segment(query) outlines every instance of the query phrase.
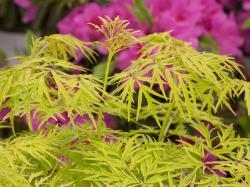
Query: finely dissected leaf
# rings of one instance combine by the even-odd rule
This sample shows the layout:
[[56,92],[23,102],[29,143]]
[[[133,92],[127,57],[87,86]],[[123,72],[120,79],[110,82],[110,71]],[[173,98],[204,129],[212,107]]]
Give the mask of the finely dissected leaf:
[[[137,39],[142,43],[142,48],[140,52],[141,56],[130,65],[127,69],[111,78],[111,84],[117,83],[118,87],[114,90],[113,95],[117,95],[122,101],[128,104],[128,119],[130,115],[132,106],[136,109],[136,120],[142,119],[142,115],[140,114],[142,97],[146,98],[149,109],[148,113],[151,109],[151,114],[158,122],[159,118],[155,109],[164,98],[166,102],[174,102],[181,114],[184,115],[184,110],[188,113],[190,118],[195,114],[191,111],[193,107],[198,108],[201,110],[207,109],[208,113],[216,112],[220,106],[226,106],[234,113],[230,106],[229,100],[234,97],[238,97],[243,93],[245,93],[246,102],[248,100],[246,87],[247,83],[233,78],[235,72],[239,72],[243,76],[237,64],[229,57],[212,54],[211,53],[199,52],[193,49],[186,43],[173,38],[167,33],[161,33],[159,34],[153,34]],[[137,83],[139,95],[137,105],[131,105],[131,96],[134,93]],[[158,93],[152,88],[154,85],[159,87]],[[198,107],[197,104],[202,104],[202,107]],[[217,95],[218,99],[214,99]]]
[[125,20],[120,20],[118,16],[113,20],[108,17],[104,18],[100,17],[98,18],[102,21],[102,25],[100,26],[94,24],[90,24],[103,34],[106,40],[102,43],[101,43],[110,53],[115,54],[131,45],[131,40],[135,40],[135,35],[139,32],[128,28],[129,22]]
[[[238,182],[239,179],[244,176],[249,176],[249,172],[245,172],[250,165],[250,163],[247,159],[249,155],[245,153],[242,159],[237,159],[237,154],[233,154],[243,149],[249,151],[249,148],[245,149],[250,143],[248,139],[240,139],[235,136],[232,127],[226,130],[223,128],[216,128],[213,130],[218,132],[217,136],[225,136],[216,140],[216,137],[204,136],[204,139],[194,138],[194,144],[186,143],[184,141],[182,145],[178,145],[167,142],[163,143],[158,142],[147,136],[141,135],[136,135],[129,138],[117,138],[116,142],[107,143],[101,140],[90,140],[90,147],[78,147],[78,151],[72,150],[75,154],[80,154],[84,153],[82,158],[71,172],[72,175],[77,175],[80,171],[81,175],[81,180],[87,181],[95,185],[102,184],[116,186],[130,186],[144,185],[148,186],[152,185],[157,187],[159,183],[166,185],[180,184],[181,186],[207,184],[213,183],[215,185],[232,185]],[[229,180],[223,177],[205,173],[204,170],[207,166],[201,161],[207,152],[209,152],[217,157],[221,161],[210,161],[215,164],[214,167],[209,169],[214,172],[213,169],[218,169],[225,173],[225,170],[236,177]],[[197,128],[198,132],[210,130],[204,124]],[[231,167],[235,160],[238,166]],[[208,145],[215,145],[215,141],[217,146],[213,147]],[[204,141],[209,142],[207,145],[203,143]],[[242,168],[236,170],[237,167]],[[241,173],[236,174],[237,171]],[[229,148],[227,146],[231,144]],[[185,134],[180,135],[185,136]]]
[[71,58],[78,59],[78,57],[77,52],[80,51],[84,56],[90,60],[94,60],[94,51],[87,46],[91,43],[83,42],[69,35],[65,35],[55,34],[53,35],[42,38],[39,38],[35,40],[32,47],[31,54],[32,57],[43,56],[48,56],[60,59],[67,61]]
[[1,151],[0,161],[1,165],[1,172],[0,177],[1,181],[1,185],[8,184],[8,182],[14,186],[23,186],[21,185],[28,186],[32,181],[32,180],[44,174],[44,172],[40,170],[35,173],[31,174],[31,176],[27,176],[26,172],[33,169],[34,170],[40,168],[35,168],[36,163],[45,163],[49,168],[51,165],[51,159],[57,159],[55,155],[56,150],[59,143],[59,136],[57,136],[55,132],[49,132],[46,137],[41,134],[25,135],[14,138],[8,139],[4,141],[1,141],[0,145]]
[[79,70],[83,72],[86,70],[71,63],[68,59],[71,57],[76,57],[76,50],[80,50],[85,55],[89,55],[92,59],[92,52],[84,43],[70,36],[51,35],[42,39],[40,38],[35,40],[30,56],[16,58],[22,63],[15,66],[6,68],[0,70],[0,87],[2,91],[0,97],[1,109],[6,108],[10,108],[11,112],[7,114],[6,118],[10,117],[27,115],[30,129],[32,129],[31,118],[30,119],[31,112],[35,111],[40,115],[42,123],[49,118],[64,111],[68,112],[69,117],[73,118],[77,114],[82,115],[86,113],[90,115],[98,112],[98,107],[102,106],[103,100],[101,96],[103,92],[101,88],[100,80],[91,75],[83,74],[75,76],[70,74],[69,71]]
[[245,96],[245,100],[248,112],[248,115],[250,115],[250,83],[244,83]]

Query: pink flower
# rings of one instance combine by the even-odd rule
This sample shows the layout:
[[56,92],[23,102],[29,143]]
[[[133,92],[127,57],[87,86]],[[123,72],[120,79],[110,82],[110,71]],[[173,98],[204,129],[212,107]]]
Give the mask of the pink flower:
[[133,10],[135,5],[133,0],[113,0],[106,8],[106,13],[109,17],[113,18],[119,15],[120,19],[128,20],[130,23],[130,27],[136,30],[140,30],[145,32],[143,33],[147,33],[149,28],[149,25],[145,22],[143,22],[139,21],[135,15],[133,15]]
[[250,11],[244,11],[240,12],[240,13],[235,16],[237,16],[237,20],[240,28],[241,28],[241,35],[242,35],[244,39],[244,43],[243,48],[244,46],[244,51],[249,54],[250,54],[250,29],[248,28],[249,29],[244,29],[243,26],[245,21],[249,19],[250,19]]
[[201,25],[203,26],[203,34],[212,36],[219,45],[220,49],[220,53],[228,55],[235,55],[240,57],[242,54],[240,48],[243,42],[243,40],[241,36],[235,20],[233,16],[234,15],[227,16],[224,12],[222,6],[214,0],[202,0],[203,7],[202,11],[203,13]]
[[171,35],[179,39],[190,42],[193,46],[193,47],[197,47],[198,45],[198,37],[201,36],[202,30],[198,23],[200,23],[199,22],[201,18],[201,5],[198,0],[193,1],[187,0],[180,0],[176,1],[171,1],[171,3],[168,3],[168,7],[160,14],[155,14],[158,16],[153,18],[155,23],[153,27],[153,31],[156,32],[172,31]]
[[25,14],[22,18],[22,20],[24,23],[28,23],[33,21],[33,19],[34,21],[38,13],[39,9],[39,7],[34,5],[32,5],[32,6],[27,9],[26,8],[26,12]]
[[[30,112],[31,121],[33,129],[33,131],[37,131],[41,129],[45,129],[46,127],[46,125],[45,127],[46,123],[41,124],[41,119],[39,119],[39,113],[38,113],[33,110],[33,111]],[[23,117],[25,123],[28,124],[28,120],[27,115],[24,115],[24,119]]]
[[214,169],[214,168],[216,165],[215,161],[216,163],[218,160],[218,158],[214,155],[210,153],[206,152],[204,157],[201,160],[206,166],[205,170],[203,171],[207,174],[214,174],[214,173],[218,175],[218,176],[225,177],[228,175],[225,172],[218,169]]
[[36,17],[38,13],[39,9],[40,8],[36,5],[32,4],[33,3],[29,0],[15,0],[15,3],[26,11],[23,17],[22,16],[22,20],[24,23],[28,23],[33,21]]
[[90,3],[85,5],[77,7],[70,12],[65,18],[59,22],[57,26],[60,33],[65,34],[71,34],[80,39],[86,41],[91,41],[99,39],[102,36],[101,33],[96,31],[93,26],[89,25],[89,23],[91,23],[99,25],[101,24],[101,20],[97,17],[100,16],[105,16],[105,14],[104,7],[102,7],[96,3]]
[[243,42],[243,40],[241,36],[233,16],[231,16],[228,18],[227,18],[223,15],[219,16],[218,15],[217,20],[214,16],[213,23],[213,29],[211,32],[211,33],[215,40],[219,43],[220,49],[220,53],[222,54],[231,55],[235,55],[240,57],[242,54],[240,47],[242,46]]
[[70,119],[67,113],[68,112],[63,112],[59,115],[56,114],[54,117],[55,118],[49,118],[48,121],[49,123],[55,125],[59,124],[61,125],[65,125],[69,123]]
[[173,1],[165,0],[155,0],[153,1],[149,1],[147,2],[147,6],[151,11],[151,15],[152,13],[153,18],[158,19],[159,19],[159,18],[163,12],[169,11],[170,7],[171,8]]
[[233,9],[237,7],[237,3],[238,5],[240,1],[236,0],[219,0],[220,3],[225,7],[229,9]]
[[87,114],[83,115],[77,115],[74,119],[74,123],[77,124],[81,124],[79,125],[89,122],[91,122],[91,120]]
[[[104,113],[103,116],[103,120],[106,125],[106,127],[112,129],[116,129],[118,125],[118,123],[113,116],[112,116],[108,114]],[[93,125],[91,120],[89,116],[86,114],[84,115],[77,115],[74,119],[75,124],[80,125],[88,122],[88,124],[89,122],[92,126],[94,130],[94,125]],[[95,120],[97,123],[97,116],[95,116]]]
[[60,33],[65,34],[71,34],[82,40],[87,41],[91,41],[99,39],[103,37],[101,33],[96,31],[89,23],[92,23],[100,26],[101,22],[99,16],[103,17],[107,16],[111,18],[118,16],[122,19],[129,20],[132,28],[140,28],[143,30],[147,29],[147,26],[144,24],[140,24],[127,8],[127,6],[131,5],[133,1],[129,0],[123,1],[119,0],[117,1],[113,1],[107,6],[102,6],[96,3],[89,3],[82,6],[77,7],[70,12],[65,18],[59,22],[57,26]]
[[117,129],[118,127],[118,122],[112,115],[105,113],[104,115],[104,119],[103,119],[105,123],[107,128],[113,129]]
[[[87,24],[91,22],[98,25],[101,24],[98,16],[108,16],[111,18],[118,16],[122,19],[129,20],[131,28],[141,30],[146,34],[153,32],[161,32],[170,31],[173,36],[177,38],[191,43],[193,47],[198,47],[199,39],[202,35],[209,35],[213,37],[218,44],[221,53],[230,55],[241,56],[240,48],[243,41],[241,37],[235,20],[232,15],[227,16],[223,9],[222,5],[214,0],[180,0],[176,1],[164,0],[159,0],[149,1],[144,5],[148,8],[152,15],[153,23],[152,28],[146,23],[139,20],[134,13],[136,8],[133,0],[113,0],[107,4],[102,6],[96,3],[90,3],[77,7],[66,16],[63,20],[58,23],[58,28],[61,33],[66,34],[71,34],[82,40],[90,41],[97,40],[102,40],[103,36],[100,32],[96,32],[94,28]],[[121,70],[126,68],[130,65],[132,60],[135,60],[138,56],[136,48],[132,48],[120,53],[118,57],[117,69]],[[98,47],[100,52],[105,54],[107,52]]]
[[249,11],[250,9],[250,0],[243,0],[243,6],[244,10],[245,10]]
[[116,66],[119,70],[123,70],[127,68],[131,65],[132,61],[137,59],[140,56],[139,51],[141,48],[141,46],[137,45],[136,46],[132,46],[126,50],[123,51],[119,53],[118,57],[117,58],[117,62]]
[[16,4],[22,8],[26,9],[30,7],[31,5],[32,7],[32,2],[29,0],[14,0],[15,4]]
[[4,108],[0,110],[0,121],[3,121],[4,120],[6,115],[10,112],[10,109],[8,108]]
[[[39,112],[31,111],[31,120],[34,132],[35,131],[37,131],[41,129],[46,129],[47,124],[48,125],[51,125],[56,126],[54,125],[62,126],[66,126],[71,127],[72,125],[71,121],[70,123],[70,118],[67,112],[62,112],[60,115],[56,114],[52,117],[48,118],[47,121],[42,124],[41,123],[40,113]],[[87,114],[83,114],[85,115],[76,115],[74,118],[74,125],[81,126],[86,123],[89,123],[93,128],[94,131],[94,126],[90,118]],[[107,128],[116,129],[118,125],[117,121],[112,116],[108,114],[104,114],[103,117],[103,119],[105,123]],[[10,111],[6,109],[7,110],[4,110],[0,111],[0,120],[2,120],[1,117],[3,117]],[[28,120],[26,115],[25,114],[24,119],[25,123],[28,123]],[[97,117],[95,117],[95,121],[97,121]]]

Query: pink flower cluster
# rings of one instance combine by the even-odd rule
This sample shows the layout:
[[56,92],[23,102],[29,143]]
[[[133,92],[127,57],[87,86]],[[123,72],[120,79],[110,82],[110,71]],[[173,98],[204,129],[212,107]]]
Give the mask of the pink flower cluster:
[[[219,3],[215,0],[180,0],[176,1],[172,0],[158,0],[150,1],[145,5],[151,14],[152,15],[153,25],[151,26],[145,21],[141,21],[134,13],[136,8],[132,0],[114,0],[105,5],[100,5],[96,3],[88,3],[74,9],[64,18],[58,23],[58,29],[61,34],[71,34],[82,40],[89,41],[100,39],[102,36],[91,27],[88,23],[101,24],[97,16],[108,16],[112,18],[118,16],[122,19],[130,20],[131,28],[142,30],[146,34],[157,32],[170,31],[173,36],[191,43],[193,47],[198,47],[200,37],[205,35],[211,36],[218,44],[221,53],[231,55],[238,56],[242,55],[240,48],[243,42],[235,19],[233,15],[228,15],[224,12],[222,4]],[[122,52],[118,58],[117,69],[123,69],[129,66],[131,61],[137,58],[138,55],[136,47]]]
[[[59,115],[55,115],[53,118],[51,117],[45,122],[42,124],[41,125],[41,120],[39,119],[39,115],[33,111],[32,113],[31,111],[31,119],[34,131],[38,131],[40,129],[46,129],[47,127],[47,125],[58,126],[65,126],[69,127],[72,126],[70,119],[67,112],[63,112]],[[80,126],[86,123],[89,123],[93,128],[94,130],[94,126],[91,121],[91,120],[87,114],[83,115],[76,115],[74,118],[74,124]],[[117,123],[115,119],[110,115],[108,114],[104,114],[103,117],[103,119],[105,123],[107,128],[116,129],[117,127]],[[24,119],[27,124],[28,122],[28,121],[26,116],[24,116]],[[96,119],[95,119],[96,121],[98,120]],[[0,116],[1,118],[1,114]]]
[[244,23],[248,20],[250,20],[250,0],[220,0],[220,1],[227,9],[236,19],[239,29],[240,27],[242,37],[244,38],[244,43],[243,48],[246,53],[250,54],[250,28],[244,28]]
[[[70,118],[67,112],[63,112],[58,115],[57,114],[52,117],[48,118],[44,123],[41,123],[39,112],[31,111],[30,116],[31,114],[31,120],[34,132],[35,131],[37,131],[41,129],[45,129],[49,126],[47,125],[58,126],[65,126],[69,127],[73,125],[72,124],[70,120]],[[74,124],[78,126],[81,126],[87,123],[89,123],[93,128],[94,130],[94,126],[91,120],[87,114],[83,115],[75,115],[74,120]],[[103,116],[103,120],[106,125],[106,127],[112,129],[116,129],[117,127],[117,120],[112,116],[110,114],[104,113]],[[4,109],[0,109],[0,121],[4,121],[8,119],[8,114],[10,113],[10,109],[8,108],[2,108]],[[28,120],[26,115],[23,116],[24,120],[26,124],[28,124]],[[95,117],[95,121],[97,122],[97,117]]]
[[[98,16],[108,16],[112,18],[118,16],[122,19],[130,20],[130,28],[142,30],[146,34],[156,32],[171,31],[171,34],[175,37],[191,43],[193,47],[199,47],[199,40],[201,36],[211,36],[217,43],[222,54],[233,55],[237,57],[241,57],[242,53],[240,49],[243,43],[243,39],[241,35],[245,38],[245,43],[244,47],[247,52],[250,52],[250,40],[246,36],[250,35],[249,30],[244,30],[240,33],[238,24],[242,24],[250,16],[250,0],[220,0],[219,2],[215,0],[180,0],[176,1],[172,0],[160,0],[148,1],[145,6],[151,14],[153,22],[150,26],[145,20],[141,20],[135,13],[137,10],[133,0],[110,0],[110,3],[103,5],[96,3],[86,3],[75,8],[65,17],[58,23],[58,29],[60,33],[67,34],[71,34],[82,40],[91,41],[101,39],[101,34],[95,31],[93,27],[87,23],[101,24]],[[25,22],[30,22],[34,20],[38,12],[38,6],[31,3],[31,0],[15,0],[16,4],[26,10],[23,20]],[[137,48],[133,48],[126,51],[123,51],[118,58],[117,69],[124,69],[129,66],[131,61],[137,58]],[[240,1],[242,3],[243,11],[236,15],[232,13],[228,15],[224,12],[224,8],[234,9]]]
[[25,24],[26,23],[34,21],[38,13],[39,9],[40,8],[36,5],[32,4],[33,3],[29,0],[14,0],[15,4],[24,9],[25,11],[25,13],[23,17],[22,16],[22,20]]

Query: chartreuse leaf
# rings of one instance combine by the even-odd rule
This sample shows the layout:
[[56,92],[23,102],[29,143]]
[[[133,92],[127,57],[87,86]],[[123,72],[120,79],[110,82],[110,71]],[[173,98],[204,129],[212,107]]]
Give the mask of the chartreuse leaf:
[[[234,73],[237,72],[244,77],[238,65],[230,57],[217,55],[211,53],[199,52],[191,48],[189,44],[173,38],[167,33],[158,33],[149,35],[138,39],[141,43],[142,47],[140,51],[141,56],[131,64],[132,65],[122,72],[114,75],[111,79],[111,83],[119,84],[112,94],[121,98],[121,101],[127,103],[129,108],[128,113],[131,111],[131,107],[135,107],[136,111],[136,121],[146,117],[140,112],[142,108],[141,104],[142,98],[146,98],[148,107],[147,112],[151,112],[151,116],[153,116],[159,125],[159,120],[164,118],[159,117],[159,113],[156,109],[160,102],[174,102],[183,117],[185,110],[188,114],[187,118],[198,117],[192,110],[193,107],[201,110],[205,110],[210,113],[217,112],[220,106],[225,106],[230,109],[233,114],[234,112],[230,105],[230,99],[234,97],[238,97],[245,92],[245,100],[248,100],[247,90],[244,82],[234,78]],[[138,96],[137,105],[131,106],[132,98],[124,99],[129,96],[128,91],[132,86],[131,80],[139,85],[135,85],[135,89],[131,89],[131,93],[138,89]],[[158,86],[160,91],[155,92],[155,86]],[[197,105],[202,104],[202,107]]]
[[[186,143],[182,145],[178,145],[170,143],[160,143],[147,136],[141,135],[136,135],[129,138],[118,138],[116,142],[106,144],[103,140],[90,140],[90,147],[78,147],[78,150],[71,150],[77,154],[85,154],[75,169],[70,170],[75,175],[81,173],[81,180],[87,181],[95,185],[101,184],[117,186],[121,185],[130,186],[145,185],[147,186],[160,184],[167,185],[177,185],[185,186],[189,185],[193,186],[213,183],[215,185],[232,185],[238,182],[239,178],[232,178],[229,180],[223,177],[207,174],[203,171],[206,166],[201,160],[208,152],[223,160],[223,162],[216,162],[215,168],[221,170],[229,172],[240,177],[247,173],[236,174],[235,167],[231,168],[232,159],[237,160],[237,154],[232,154],[232,150],[242,150],[245,146],[249,146],[250,142],[236,137],[233,133],[232,127],[226,130],[223,128],[215,128],[214,131],[219,133],[218,136],[225,136],[219,139],[205,135],[204,139],[194,138],[194,144]],[[242,162],[237,162],[239,168],[249,167],[249,163]],[[230,150],[224,147],[225,142],[233,140]],[[215,147],[209,147],[201,142],[209,142],[214,145],[216,141],[219,145]],[[202,127],[196,130],[208,131],[206,126],[201,124]],[[222,148],[224,151],[219,153]],[[185,171],[185,175],[181,174]],[[181,135],[185,137],[186,134]],[[246,155],[244,154],[244,160]]]
[[[1,180],[0,184],[3,185],[29,186],[33,180],[45,174],[38,166],[44,164],[51,169],[53,161],[58,160],[55,155],[57,148],[56,148],[59,144],[61,137],[54,132],[48,132],[46,136],[42,134],[30,134],[22,135],[17,137],[4,140],[0,141],[0,147],[1,151],[0,162],[2,166],[0,170],[1,170],[0,178]],[[32,171],[33,169],[34,173],[27,175],[27,172]]]
[[71,75],[71,71],[79,70],[83,72],[86,70],[71,63],[68,58],[77,58],[77,50],[81,51],[84,55],[90,59],[94,58],[92,51],[87,45],[89,45],[70,36],[54,35],[43,38],[39,38],[34,41],[30,55],[25,57],[16,57],[21,63],[11,67],[0,69],[0,87],[2,91],[0,95],[0,109],[8,108],[12,110],[5,118],[11,117],[27,115],[30,129],[32,129],[31,113],[35,111],[41,120],[41,126],[49,118],[64,111],[68,113],[69,117],[73,118],[77,113],[81,115],[87,113],[93,120],[93,113],[98,113],[98,106],[102,105],[102,91],[100,81],[92,75],[81,75],[77,76]]
[[102,44],[109,52],[110,53],[115,54],[126,48],[130,45],[131,45],[131,40],[133,40],[138,32],[128,28],[129,22],[126,20],[120,20],[118,16],[113,20],[108,17],[105,18],[99,17],[102,22],[101,26],[93,24],[91,24],[96,30],[100,32],[104,35],[105,39],[105,40]]
[[244,84],[245,96],[245,100],[248,112],[249,117],[250,115],[250,83],[248,82],[249,83],[245,82]]

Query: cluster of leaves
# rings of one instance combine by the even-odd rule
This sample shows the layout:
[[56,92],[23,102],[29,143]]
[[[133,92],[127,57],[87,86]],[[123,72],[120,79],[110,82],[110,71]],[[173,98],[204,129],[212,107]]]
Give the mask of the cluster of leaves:
[[[236,71],[244,77],[240,69],[238,64],[234,62],[232,58],[226,56],[222,56],[210,53],[199,52],[191,48],[189,44],[173,38],[167,33],[158,33],[139,38],[138,40],[142,46],[140,53],[140,57],[132,63],[130,67],[120,73],[115,74],[110,80],[110,84],[116,84],[118,85],[111,94],[119,98],[122,104],[127,104],[127,119],[137,120],[141,119],[145,119],[149,116],[153,116],[156,121],[158,126],[163,129],[168,128],[169,119],[175,116],[182,116],[182,122],[190,122],[190,119],[195,119],[201,122],[205,120],[203,115],[199,114],[204,111],[211,115],[217,112],[220,107],[225,106],[233,113],[234,112],[230,105],[230,98],[239,97],[244,93],[249,115],[250,91],[249,82],[243,81],[235,78],[234,75]],[[136,99],[133,96],[138,93]],[[155,91],[157,87],[159,91]]]
[[[13,137],[1,141],[0,146],[1,153],[0,160],[1,165],[0,174],[0,181],[1,186],[29,186],[33,180],[44,172],[42,168],[51,168],[52,160],[57,159],[55,155],[57,151],[56,147],[61,145],[58,136],[55,132],[50,132],[45,137],[42,133],[38,134],[30,134],[26,133],[17,137]],[[32,170],[36,171],[37,173],[33,172],[31,173],[27,172]]]
[[[199,52],[191,48],[189,44],[173,38],[167,33],[153,34],[136,38],[138,32],[128,29],[128,22],[115,18],[114,20],[101,18],[104,25],[95,27],[106,36],[103,42],[86,43],[67,35],[53,35],[33,40],[29,56],[17,57],[21,64],[15,66],[2,68],[0,72],[0,109],[10,109],[9,113],[4,116],[4,120],[10,119],[12,127],[15,117],[27,116],[29,127],[33,131],[32,112],[36,116],[41,125],[49,125],[48,119],[60,116],[62,112],[66,112],[70,119],[69,126],[57,128],[51,131],[39,128],[41,132],[32,134],[28,133],[2,141],[1,148],[4,154],[0,154],[0,162],[4,164],[0,176],[0,184],[5,185],[12,179],[8,173],[13,172],[13,186],[27,186],[31,185],[42,186],[157,186],[225,186],[250,185],[249,139],[241,138],[236,135],[232,127],[224,124],[222,120],[214,115],[220,107],[225,106],[234,112],[230,105],[230,99],[244,95],[248,110],[250,113],[250,83],[234,78],[234,72],[241,74],[239,66],[229,57]],[[77,57],[80,52],[90,61],[94,61],[95,52],[91,48],[97,44],[103,45],[109,53],[104,78],[95,78],[88,70],[71,63]],[[117,53],[126,48],[139,43],[141,47],[140,56],[128,69],[109,77],[110,64]],[[104,128],[103,112],[112,114],[141,125],[140,129],[130,132],[114,131]],[[78,127],[74,125],[74,118],[78,115],[87,115],[90,119],[89,123],[82,124]],[[153,118],[156,125],[148,126],[142,123]],[[78,74],[73,73],[78,70]]]
[[[202,53],[195,50],[187,43],[171,38],[170,34],[164,33],[160,34],[158,33],[137,39],[144,44],[140,52],[141,56],[126,70],[114,76],[111,80],[111,82],[121,82],[126,81],[126,83],[121,84],[114,92],[121,92],[120,96],[129,103],[132,103],[130,95],[130,92],[135,92],[134,85],[139,84],[139,92],[138,103],[140,103],[143,95],[147,100],[148,106],[152,106],[159,103],[154,103],[155,100],[149,95],[153,95],[171,102],[175,102],[179,110],[183,113],[183,107],[190,109],[197,106],[197,102],[202,102],[202,109],[208,108],[207,110],[216,112],[219,106],[225,105],[230,109],[230,105],[228,99],[238,95],[238,97],[245,91],[245,99],[247,104],[249,104],[249,83],[234,78],[235,71],[239,72],[244,77],[236,63],[229,57],[204,52]],[[171,90],[168,97],[165,93],[164,86],[169,86]],[[152,89],[156,84],[162,93],[157,93]],[[214,96],[219,97],[215,102]],[[155,54],[151,52],[155,50]],[[138,115],[140,111],[139,109],[137,115]]]
[[[97,141],[90,141],[92,149],[88,151],[82,146],[74,152],[75,154],[84,153],[84,157],[78,162],[73,159],[73,162],[77,162],[71,174],[80,173],[82,181],[87,181],[98,186],[189,186],[206,186],[210,185],[215,186],[226,184],[229,186],[236,186],[241,183],[249,184],[249,158],[249,139],[235,137],[234,132],[232,128],[226,129],[212,129],[218,134],[211,136],[210,132],[206,126],[196,126],[205,138],[192,137],[193,144],[182,141],[183,145],[177,145],[170,142],[162,143],[154,140],[148,136],[140,135],[136,135],[129,138],[122,138],[114,143],[109,143]],[[203,161],[209,154],[215,155],[218,160]],[[225,173],[224,177],[217,175],[218,171]],[[230,175],[231,177],[226,178],[225,175]],[[211,163],[215,165],[210,167]]]
[[68,73],[73,70],[87,71],[82,68],[71,63],[68,58],[73,57],[77,58],[76,50],[80,50],[84,54],[90,58],[93,57],[92,50],[84,43],[69,36],[52,35],[51,37],[46,37],[42,40],[38,39],[34,41],[30,56],[16,58],[20,61],[19,65],[12,67],[5,67],[0,73],[1,81],[0,86],[2,90],[0,100],[1,108],[8,108],[12,110],[4,118],[11,118],[12,123],[15,116],[20,116],[27,115],[29,123],[29,126],[32,130],[32,126],[30,118],[31,112],[39,112],[41,123],[42,124],[50,117],[57,113],[59,116],[62,111],[67,111],[70,117],[87,112],[91,118],[93,112],[97,112],[102,100],[100,94],[102,90],[98,80],[90,74],[80,74],[76,76]]
[[[179,145],[169,141],[164,143],[156,141],[149,136],[140,134],[128,137],[114,137],[113,141],[107,142],[104,139],[95,139],[95,133],[88,128],[58,129],[45,134],[28,134],[6,140],[1,143],[1,154],[0,158],[1,166],[1,185],[18,186],[27,186],[31,185],[38,186],[58,186],[62,185],[67,186],[184,186],[246,186],[250,184],[250,164],[249,139],[237,137],[232,127],[226,128],[213,128],[212,130],[205,126],[197,125],[193,127],[200,132],[202,137],[193,137],[183,133],[181,137],[189,136],[192,143],[179,139]],[[77,140],[73,144],[71,140]],[[105,134],[110,133],[108,129]],[[215,158],[209,160],[209,157]]]

